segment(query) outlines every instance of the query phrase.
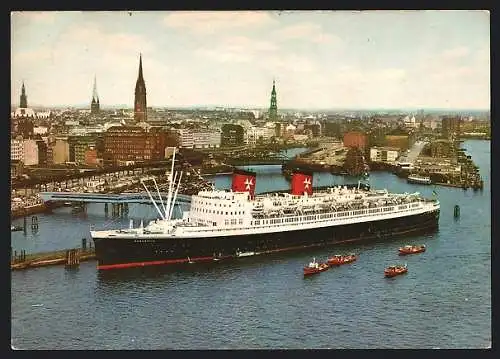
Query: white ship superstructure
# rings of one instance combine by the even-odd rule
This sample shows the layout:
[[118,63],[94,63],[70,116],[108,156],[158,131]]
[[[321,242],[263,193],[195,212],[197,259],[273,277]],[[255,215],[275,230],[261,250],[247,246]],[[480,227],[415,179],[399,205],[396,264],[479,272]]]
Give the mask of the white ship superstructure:
[[439,209],[439,201],[420,198],[419,193],[391,194],[385,190],[367,191],[338,186],[324,192],[316,192],[311,196],[297,196],[286,193],[269,194],[251,199],[247,192],[235,192],[219,190],[202,191],[192,197],[190,210],[184,212],[181,219],[159,219],[151,221],[146,227],[93,232],[93,237],[125,236],[151,238],[206,237],[258,233],[278,232],[295,230],[299,226],[303,229],[382,220],[419,214]]

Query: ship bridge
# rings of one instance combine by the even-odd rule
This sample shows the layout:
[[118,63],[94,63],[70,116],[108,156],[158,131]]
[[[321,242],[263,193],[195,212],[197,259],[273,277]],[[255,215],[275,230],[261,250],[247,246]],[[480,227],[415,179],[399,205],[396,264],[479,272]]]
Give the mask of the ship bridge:
[[[49,201],[54,202],[74,202],[97,203],[113,203],[117,204],[132,203],[151,203],[151,200],[146,192],[134,193],[108,194],[76,192],[75,192],[40,192],[39,195],[45,203]],[[191,196],[177,193],[176,204],[182,205],[191,204]],[[155,201],[159,201],[160,199],[157,193],[150,193]],[[166,202],[167,196],[167,192],[160,193],[162,200]]]

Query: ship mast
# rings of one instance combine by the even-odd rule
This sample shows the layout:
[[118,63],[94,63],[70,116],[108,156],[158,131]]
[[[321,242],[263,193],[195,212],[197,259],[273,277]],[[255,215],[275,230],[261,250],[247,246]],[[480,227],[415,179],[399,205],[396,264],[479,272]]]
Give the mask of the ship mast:
[[[174,146],[173,151],[171,169],[169,176],[169,183],[166,207],[162,198],[155,178],[153,176],[153,181],[163,210],[163,214],[157,205],[149,191],[143,183],[143,185],[160,216],[164,220],[170,220],[172,216],[174,206],[181,180],[182,174],[179,176],[179,180],[176,186],[176,182],[178,173],[174,171],[176,149]],[[174,195],[173,192],[176,187]]]
[[172,187],[174,180],[175,182],[174,173],[174,169],[175,157],[176,149],[174,146],[173,151],[172,162],[170,175],[169,176],[169,187],[167,201],[166,210],[165,215],[167,216],[170,211],[171,202],[172,192],[173,188]]
[[157,184],[156,180],[153,176],[153,181],[155,185],[160,202],[162,206],[162,208],[165,214],[165,218],[166,216],[166,211],[165,206],[162,199],[159,189],[158,185]]
[[175,192],[173,199],[172,206],[171,206],[168,218],[170,220],[172,216],[174,207],[175,205],[176,200],[179,188],[180,188],[181,181],[183,172],[181,171]]
[[147,188],[142,179],[141,178],[141,183],[145,189],[148,194],[149,197],[159,214],[162,219],[165,220],[165,216],[164,216],[154,200],[150,192]]

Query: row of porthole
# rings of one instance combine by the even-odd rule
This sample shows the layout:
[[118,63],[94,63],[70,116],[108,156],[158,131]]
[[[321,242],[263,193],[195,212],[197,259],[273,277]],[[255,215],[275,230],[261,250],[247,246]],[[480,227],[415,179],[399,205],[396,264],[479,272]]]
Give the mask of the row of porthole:
[[[194,208],[195,211],[198,212],[208,213],[224,215],[224,214],[221,210],[219,214],[219,211],[211,210],[207,210],[203,208]],[[241,211],[240,211],[236,212],[234,212],[235,215],[241,215],[245,213]],[[226,210],[225,215],[233,215],[233,214],[232,210],[231,212],[227,212]]]
[[[210,206],[211,204],[207,202],[196,201],[192,204],[198,205],[205,206]],[[219,203],[219,207],[231,207],[233,206],[229,205]],[[241,204],[237,204],[239,205],[234,207],[242,207],[242,205]],[[215,207],[217,207],[216,203],[214,206]]]
[[[260,222],[258,223],[257,224],[256,222],[252,224],[260,227],[258,228],[271,228],[275,226],[260,226]],[[305,223],[283,223],[279,225],[294,225],[303,224]],[[218,232],[227,230],[225,229],[216,229],[214,230],[209,230],[206,232],[212,232],[216,231]],[[240,230],[254,229],[252,228],[254,227],[247,227],[243,228],[237,228]],[[340,213],[337,218],[338,218],[342,215],[344,216],[348,216],[349,214]],[[314,223],[312,219],[308,221],[304,220],[304,222],[310,222],[304,224]],[[321,221],[327,221],[331,219],[332,218],[329,218],[325,219],[321,219]],[[407,212],[411,210],[406,209],[408,210],[400,211],[397,212]],[[263,219],[263,225],[266,224],[270,224],[264,221]],[[366,216],[368,215],[363,215]],[[233,228],[228,228],[231,229]],[[186,231],[189,232],[191,231]]]

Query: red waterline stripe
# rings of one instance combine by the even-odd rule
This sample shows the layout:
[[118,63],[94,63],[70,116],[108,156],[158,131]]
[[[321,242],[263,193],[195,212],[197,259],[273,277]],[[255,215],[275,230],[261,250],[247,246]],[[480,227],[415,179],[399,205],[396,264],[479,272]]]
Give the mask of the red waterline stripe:
[[[185,258],[180,259],[175,259],[155,261],[125,263],[105,265],[98,265],[96,269],[100,270],[113,269],[124,268],[139,267],[155,265],[175,264],[180,263],[187,263],[189,259]],[[285,251],[301,249],[302,248],[306,248],[323,246],[323,244],[314,244],[310,245],[306,245],[289,247],[278,249],[270,250],[257,253],[259,254],[266,254]],[[329,242],[326,244],[337,244],[344,243],[353,242],[365,239],[375,238],[375,236],[368,236],[368,237],[343,240],[341,241]],[[190,259],[193,261],[209,261],[214,259],[214,257],[198,257]],[[418,230],[419,229],[413,229],[395,233],[392,235],[399,235],[411,232]],[[231,258],[234,256],[223,256],[218,259],[226,259]]]
[[[312,244],[310,245],[306,245],[290,247],[265,251],[260,253],[264,254],[271,253],[286,251],[299,249],[303,248],[318,247],[323,246],[323,244]],[[351,239],[339,241],[325,243],[328,244],[337,244],[351,242],[361,240],[358,238],[354,239]]]
[[[102,265],[98,265],[96,269],[100,270],[115,269],[124,268],[139,267],[155,265],[161,265],[172,264],[185,263],[189,262],[187,258],[183,258],[181,259],[175,259],[154,261],[142,262],[122,263],[116,264]],[[306,246],[296,246],[279,249],[271,250],[260,252],[258,254],[266,254],[285,251],[301,249],[302,248],[307,248],[317,246],[323,246],[320,244],[314,244]],[[214,257],[196,257],[190,259],[193,261],[210,261],[214,259]],[[351,239],[353,240],[348,240],[336,242],[334,243],[340,243],[354,241],[357,239]],[[232,258],[232,256],[225,256],[220,258],[221,260],[224,259]]]
[[[175,264],[180,263],[186,263],[189,261],[186,257],[181,259],[174,259],[154,261],[140,262],[123,263],[115,264],[101,265],[97,265],[97,269],[102,270],[113,269],[124,268],[139,267],[155,265]],[[190,259],[193,261],[204,261],[213,260],[213,257],[198,257]]]

